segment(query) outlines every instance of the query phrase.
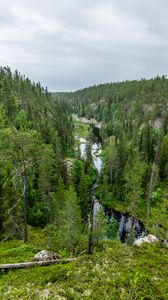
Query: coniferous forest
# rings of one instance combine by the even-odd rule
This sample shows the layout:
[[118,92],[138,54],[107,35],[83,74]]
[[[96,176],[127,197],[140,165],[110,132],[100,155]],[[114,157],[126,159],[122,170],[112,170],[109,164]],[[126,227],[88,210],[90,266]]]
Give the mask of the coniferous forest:
[[[16,70],[13,74],[9,67],[0,67],[0,74],[0,260],[1,264],[30,261],[37,252],[44,249],[59,253],[62,258],[77,257],[76,261],[66,265],[56,265],[0,273],[0,291],[3,299],[168,299],[167,273],[168,207],[168,79],[164,76],[146,80],[121,82],[98,85],[71,93],[51,93],[39,83],[32,82]],[[126,240],[122,244],[119,238],[119,222],[108,218],[108,211],[114,211],[130,216],[131,224]],[[135,247],[133,232],[136,220],[140,220],[143,224],[145,235],[152,234],[158,239],[156,244],[145,243],[140,247]],[[101,170],[97,170],[94,164],[95,156],[100,157],[102,162]],[[101,154],[97,151],[94,158],[92,148],[96,142],[101,148]],[[93,198],[97,200],[102,209],[95,214]],[[86,145],[82,156],[81,139],[85,139]]]
[[108,207],[115,208],[120,211],[126,212],[130,213],[132,217],[139,217],[144,223],[146,227],[146,231],[155,232],[163,240],[167,231],[168,187],[168,100],[168,81],[165,76],[147,80],[143,79],[139,81],[129,81],[118,83],[104,84],[88,88],[72,93],[68,93],[56,94],[63,104],[65,111],[90,119],[93,125],[96,120],[100,129],[99,134],[103,147],[102,160],[103,158],[103,166],[98,187],[96,193],[102,204]]

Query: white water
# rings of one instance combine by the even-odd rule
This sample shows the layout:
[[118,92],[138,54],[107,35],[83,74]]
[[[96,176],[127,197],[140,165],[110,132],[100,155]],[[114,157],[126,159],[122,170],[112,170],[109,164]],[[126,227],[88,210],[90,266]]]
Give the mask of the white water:
[[[94,165],[98,172],[100,174],[102,166],[102,159],[100,158],[101,152],[101,144],[99,143],[94,143],[91,148],[92,148],[92,153],[93,161]],[[82,138],[77,139],[80,141],[80,145],[81,157],[84,158],[85,158],[86,141],[86,139]]]
[[[131,226],[131,217],[124,214],[118,212],[112,211],[110,216],[109,217],[110,222],[114,219],[118,221],[119,223],[118,233],[118,237],[121,241],[125,241],[126,237],[130,230]],[[101,144],[99,143],[95,143],[91,146],[93,161],[94,165],[100,175],[102,167],[101,151],[102,153]],[[135,220],[134,229],[135,235],[135,239],[139,238],[144,236],[144,229],[141,224],[139,220]],[[80,147],[81,157],[85,159],[86,139],[76,137],[76,139],[80,141]],[[94,217],[101,210],[103,210],[103,206],[99,203],[99,199],[95,198],[94,207]],[[96,187],[97,183],[93,183],[93,191]]]

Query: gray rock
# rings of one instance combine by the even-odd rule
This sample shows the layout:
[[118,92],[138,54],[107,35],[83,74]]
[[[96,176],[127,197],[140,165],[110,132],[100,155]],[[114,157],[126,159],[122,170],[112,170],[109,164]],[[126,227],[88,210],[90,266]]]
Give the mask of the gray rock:
[[43,250],[41,251],[35,255],[33,259],[37,261],[45,261],[54,260],[61,259],[61,256],[58,254],[53,252],[45,251],[47,250]]
[[146,236],[147,237],[141,238],[139,239],[134,242],[134,245],[139,246],[141,246],[144,242],[149,243],[155,243],[159,241],[159,239],[155,236],[150,234]]

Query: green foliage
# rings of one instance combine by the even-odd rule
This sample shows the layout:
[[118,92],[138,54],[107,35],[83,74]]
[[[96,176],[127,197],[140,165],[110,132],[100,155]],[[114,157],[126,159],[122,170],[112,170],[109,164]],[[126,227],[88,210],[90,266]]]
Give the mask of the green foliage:
[[118,166],[118,162],[117,157],[118,156],[116,142],[115,143],[115,138],[114,136],[109,139],[109,142],[107,146],[104,151],[104,155],[106,160],[106,173],[108,177],[108,181],[111,185],[114,180],[115,175],[117,171]]
[[149,229],[151,233],[155,235],[161,240],[163,241],[163,240],[168,238],[168,201],[167,197],[165,197],[163,192],[159,187],[157,190],[153,192],[152,197],[156,204],[151,208],[151,213],[148,231]]
[[85,123],[83,123],[80,121],[75,121],[74,119],[75,133],[77,137],[78,137],[78,136],[83,138],[87,138],[89,134],[90,129],[89,124]]
[[101,241],[105,239],[105,237],[107,230],[107,218],[104,213],[103,209],[100,209],[96,214],[95,212],[94,223],[94,232],[93,237],[94,235],[94,241],[97,246],[99,243],[99,241]]
[[[168,158],[167,145],[168,116],[166,110],[168,91],[168,81],[165,77],[146,80],[117,83],[96,86],[73,93],[59,95],[55,98],[45,89],[16,72],[12,74],[9,68],[0,68],[0,230],[0,239],[23,238],[23,220],[27,222],[30,241],[24,243],[20,240],[0,243],[0,261],[6,263],[31,260],[35,253],[44,248],[57,251],[64,256],[75,255],[88,248],[88,215],[90,208],[89,189],[97,178],[97,173],[93,165],[91,146],[93,136],[90,132],[89,125],[78,122],[73,123],[71,113],[76,113],[81,117],[94,118],[102,124],[101,129],[97,129],[103,143],[103,168],[98,180],[98,187],[96,191],[102,203],[117,210],[130,212],[133,221],[137,216],[145,221],[147,206],[149,209],[147,229],[163,240],[167,235],[167,162]],[[118,222],[114,221],[109,223],[101,210],[95,217],[94,232],[98,253],[91,257],[86,255],[79,258],[72,264],[37,268],[28,270],[19,270],[0,275],[0,295],[4,299],[118,299],[168,299],[167,280],[167,248],[160,244],[154,246],[148,245],[139,248],[122,245],[117,241],[103,241],[106,236],[111,239],[117,239]],[[77,135],[87,138],[86,159],[82,161],[78,145],[78,153],[74,152],[74,128]],[[36,231],[29,224],[43,228]],[[73,165],[67,166],[67,155]]]
[[59,234],[63,248],[66,248],[68,252],[73,253],[78,246],[80,242],[80,236],[82,227],[81,218],[81,214],[77,199],[77,196],[73,187],[70,186],[69,191],[68,189],[65,193],[65,205],[63,213],[63,223],[59,231]]
[[23,262],[27,261],[31,261],[34,255],[38,252],[45,247],[45,239],[44,232],[41,230],[30,227],[29,228],[30,241],[26,243],[20,240],[13,240],[2,242],[0,244],[0,262],[1,264],[10,263]]
[[84,173],[84,168],[83,163],[80,159],[74,161],[73,166],[71,171],[71,175],[73,183],[74,186],[78,196],[79,196],[80,185],[81,179]]
[[118,229],[119,225],[117,220],[115,219],[114,219],[108,223],[107,227],[107,231],[106,235],[107,233],[107,238],[110,239],[117,239],[118,233]]
[[88,177],[83,173],[81,178],[79,192],[79,204],[81,209],[81,213],[82,219],[85,225],[85,222],[88,222],[88,216],[90,211],[90,207],[89,190],[89,186]]
[[16,128],[22,130],[26,130],[26,127],[27,129],[29,124],[28,123],[26,114],[24,110],[23,109],[19,111],[15,119],[15,124]]
[[100,121],[103,121],[102,134],[110,136],[115,134],[117,126],[121,124],[127,136],[131,137],[135,128],[136,127],[141,125],[150,121],[154,124],[155,120],[160,118],[162,113],[165,109],[167,101],[168,87],[168,80],[157,76],[156,78],[147,80],[143,79],[139,81],[135,80],[131,81],[102,84],[80,90],[73,93],[66,93],[58,95],[65,104],[65,109],[69,112],[77,113],[80,116],[84,116],[88,118],[94,118]]
[[[143,79],[139,81],[135,80],[131,81],[103,84],[98,85],[71,93],[58,94],[58,96],[65,105],[65,108],[68,113],[74,113],[82,117],[95,119],[101,123],[100,135],[102,139],[103,147],[103,166],[99,182],[96,193],[103,205],[116,209],[123,212],[129,212],[133,217],[137,216],[144,221],[148,228],[148,221],[152,224],[154,209],[158,211],[159,203],[159,198],[155,201],[152,197],[152,192],[161,186],[165,190],[167,190],[168,166],[167,167],[168,155],[167,147],[168,117],[167,108],[168,86],[168,79],[163,76],[147,80]],[[166,215],[163,212],[163,220]],[[150,217],[151,210],[153,211]]]
[[144,173],[145,169],[144,170],[145,166],[144,164],[140,159],[137,152],[135,152],[131,158],[129,160],[125,168],[125,177],[126,185],[125,183],[126,195],[126,200],[128,204],[130,210],[131,216],[136,217],[138,213],[138,206],[141,202],[141,198],[143,193],[142,186],[142,177]]
[[63,189],[68,185],[68,177],[64,162],[65,155],[74,155],[74,127],[72,118],[64,113],[63,108],[59,102],[55,100],[47,90],[41,87],[40,83],[36,84],[31,82],[27,77],[21,75],[16,71],[13,75],[9,67],[0,69],[0,136],[1,140],[0,151],[0,195],[1,199],[0,208],[0,238],[10,238],[14,237],[23,238],[23,222],[26,229],[26,223],[43,227],[48,223],[52,223],[60,207],[55,207],[54,214],[52,214],[53,203],[57,196],[57,188],[59,191],[59,182],[63,181],[66,185]]
[[85,152],[85,173],[88,174],[89,172],[88,170],[91,165],[92,165],[93,161],[91,147],[91,143],[90,139],[87,139],[86,143]]
[[161,146],[160,163],[160,174],[161,180],[163,180],[167,181],[168,177],[168,133],[164,138]]
[[86,255],[80,257],[73,263],[66,265],[51,265],[51,266],[11,271],[6,274],[1,274],[0,279],[0,296],[4,299],[38,299],[47,295],[48,299],[98,299],[112,299],[116,300],[121,299],[154,299],[158,300],[167,299],[168,295],[167,281],[168,277],[167,265],[168,259],[167,249],[156,245],[145,245],[141,248],[125,246],[116,241],[109,242],[105,241],[103,247],[103,251],[96,253],[92,256]]

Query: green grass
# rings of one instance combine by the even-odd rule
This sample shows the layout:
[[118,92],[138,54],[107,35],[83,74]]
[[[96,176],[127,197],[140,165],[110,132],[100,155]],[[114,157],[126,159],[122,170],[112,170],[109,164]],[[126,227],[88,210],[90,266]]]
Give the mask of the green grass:
[[6,247],[4,244],[0,244],[1,249],[0,250],[0,262],[1,264],[6,263],[12,263],[19,262],[30,261],[33,257],[38,251],[39,249],[35,246],[33,246],[28,244],[24,244],[23,242],[18,241],[8,243]]
[[122,299],[126,300],[141,299],[151,300],[164,299],[168,299],[168,255],[167,248],[157,245],[154,246],[146,245],[141,248],[133,247],[129,247],[118,242],[105,242],[96,254],[92,256],[86,255],[78,258],[75,262],[65,265],[53,265],[45,267],[39,267],[31,269],[26,269],[11,271],[5,274],[1,273],[0,278],[0,299],[72,299],[76,300],[81,299],[98,300],[109,299],[114,300]]
[[78,136],[83,137],[81,138],[86,138],[88,136],[90,129],[90,128],[89,124],[83,123],[79,121],[74,120],[75,128],[75,134]]
[[13,240],[5,242],[0,242],[0,264],[21,262],[30,261],[31,261],[35,254],[41,250],[46,248],[46,242],[45,233],[43,230],[30,227],[29,228],[29,241],[25,243],[21,240]]

